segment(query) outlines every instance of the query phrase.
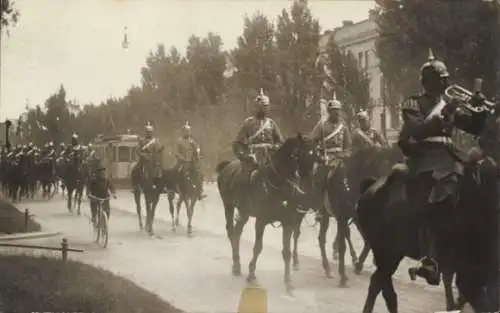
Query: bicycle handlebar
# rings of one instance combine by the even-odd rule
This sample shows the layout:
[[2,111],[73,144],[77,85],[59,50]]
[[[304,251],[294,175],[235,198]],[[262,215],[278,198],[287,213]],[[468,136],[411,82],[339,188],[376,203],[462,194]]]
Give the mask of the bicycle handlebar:
[[88,197],[90,199],[96,200],[102,202],[109,200],[110,200],[110,197],[103,198],[97,197],[93,195],[89,194]]

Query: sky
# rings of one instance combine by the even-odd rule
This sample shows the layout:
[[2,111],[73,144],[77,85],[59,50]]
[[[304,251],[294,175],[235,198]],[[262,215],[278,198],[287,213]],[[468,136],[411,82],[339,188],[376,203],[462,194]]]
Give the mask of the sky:
[[[124,96],[131,85],[140,85],[140,70],[148,53],[161,43],[168,47],[174,45],[181,51],[185,50],[189,35],[205,36],[210,31],[222,36],[225,50],[233,48],[243,28],[243,16],[259,11],[274,19],[283,9],[291,6],[292,0],[101,0],[14,0],[21,15],[18,24],[10,30],[9,37],[2,33],[0,77],[0,119],[18,117],[28,103],[31,107],[42,103],[63,84],[69,99],[76,100],[81,104],[99,103],[107,98]],[[370,0],[359,1],[349,0],[309,0],[309,6],[314,17],[318,18],[323,31],[340,26],[343,20],[361,21],[368,17],[368,10],[375,7],[375,2]],[[126,51],[121,45],[126,27],[130,44]]]

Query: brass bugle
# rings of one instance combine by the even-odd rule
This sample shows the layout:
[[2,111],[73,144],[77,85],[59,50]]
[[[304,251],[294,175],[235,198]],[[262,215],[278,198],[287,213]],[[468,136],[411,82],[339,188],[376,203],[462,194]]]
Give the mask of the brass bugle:
[[483,107],[475,107],[470,104],[470,100],[474,97],[472,92],[458,85],[454,84],[447,87],[445,91],[445,95],[451,99],[459,100],[464,105],[470,110],[477,112],[485,110],[494,110],[496,104],[491,101],[487,100],[483,100]]

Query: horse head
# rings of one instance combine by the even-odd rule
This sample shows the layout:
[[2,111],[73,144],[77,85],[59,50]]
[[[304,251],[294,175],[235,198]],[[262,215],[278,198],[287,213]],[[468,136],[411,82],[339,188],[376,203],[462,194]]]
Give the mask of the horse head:
[[278,150],[275,155],[277,159],[272,162],[278,162],[285,173],[284,176],[288,176],[288,178],[293,178],[297,176],[297,174],[301,177],[305,177],[312,172],[315,164],[318,160],[318,156],[315,152],[315,146],[312,139],[299,133],[298,135],[288,138]]

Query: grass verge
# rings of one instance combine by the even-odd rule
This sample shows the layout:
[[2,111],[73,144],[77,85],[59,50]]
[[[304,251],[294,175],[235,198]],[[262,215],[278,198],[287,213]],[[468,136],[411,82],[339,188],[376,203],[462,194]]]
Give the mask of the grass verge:
[[0,312],[7,312],[20,313],[37,311],[115,313],[184,313],[157,296],[139,287],[130,281],[103,270],[75,261],[63,261],[59,259],[21,255],[2,255],[0,259]]
[[27,225],[25,225],[25,213],[18,210],[14,205],[7,201],[0,199],[0,234],[8,234],[21,233],[36,232],[41,230],[40,225],[28,217]]

